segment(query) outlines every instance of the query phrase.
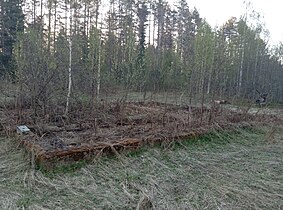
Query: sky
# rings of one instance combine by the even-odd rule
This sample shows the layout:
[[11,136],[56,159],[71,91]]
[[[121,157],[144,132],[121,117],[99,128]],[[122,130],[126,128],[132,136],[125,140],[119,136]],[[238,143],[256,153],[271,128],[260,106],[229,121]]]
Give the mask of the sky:
[[[190,8],[196,7],[199,12],[201,17],[206,19],[207,22],[212,26],[220,26],[225,22],[231,17],[239,17],[246,12],[246,7],[243,0],[187,0],[188,4]],[[270,33],[270,38],[269,42],[271,45],[280,43],[279,42],[283,42],[283,27],[281,21],[283,21],[283,0],[249,0],[246,2],[250,2],[253,9],[261,15],[261,19],[265,24],[266,29],[268,29]],[[167,0],[173,4],[177,0]]]

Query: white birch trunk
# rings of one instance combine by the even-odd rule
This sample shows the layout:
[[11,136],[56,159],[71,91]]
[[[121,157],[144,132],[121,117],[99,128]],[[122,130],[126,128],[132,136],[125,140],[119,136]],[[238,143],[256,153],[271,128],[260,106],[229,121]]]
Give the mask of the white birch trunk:
[[241,91],[242,83],[243,69],[244,56],[245,50],[244,44],[242,44],[242,48],[241,61],[240,65],[239,78],[239,85],[238,83],[239,89],[239,93]]
[[100,96],[100,92],[101,78],[101,36],[99,36],[99,40],[98,53],[98,62],[97,77],[97,100],[97,102]]
[[69,106],[71,93],[72,79],[72,10],[70,5],[70,26],[69,43],[69,60],[68,77],[68,90],[66,104],[65,115],[67,115],[69,110]]

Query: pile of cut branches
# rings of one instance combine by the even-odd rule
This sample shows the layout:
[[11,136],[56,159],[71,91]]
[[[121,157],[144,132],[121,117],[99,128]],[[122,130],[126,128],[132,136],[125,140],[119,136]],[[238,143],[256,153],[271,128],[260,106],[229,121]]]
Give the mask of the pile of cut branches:
[[136,149],[145,144],[167,144],[175,140],[181,140],[190,138],[208,133],[214,129],[221,129],[230,130],[236,127],[250,126],[255,123],[275,120],[275,118],[241,113],[217,107],[212,108],[183,106],[153,102],[145,103],[136,103],[132,102],[124,103],[117,103],[100,104],[95,108],[85,108],[77,107],[72,109],[68,117],[64,116],[63,111],[59,109],[55,112],[42,116],[34,116],[31,110],[27,109],[20,113],[15,110],[10,110],[1,115],[1,124],[6,133],[13,127],[20,124],[27,125],[32,131],[30,135],[19,137],[20,141],[33,155],[38,164],[51,169],[57,161],[65,162],[74,161],[85,159],[87,160],[105,154],[117,154],[122,151],[132,149]]

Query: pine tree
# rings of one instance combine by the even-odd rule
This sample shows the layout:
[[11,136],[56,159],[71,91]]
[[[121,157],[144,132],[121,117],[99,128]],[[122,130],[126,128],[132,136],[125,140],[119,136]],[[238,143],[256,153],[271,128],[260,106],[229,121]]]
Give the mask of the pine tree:
[[139,21],[138,33],[139,41],[138,47],[137,64],[137,71],[139,71],[138,75],[139,74],[140,75],[139,80],[140,81],[139,84],[144,93],[144,98],[146,94],[146,87],[145,76],[146,72],[145,65],[145,41],[146,35],[145,37],[146,31],[146,26],[148,14],[148,10],[147,6],[143,0],[142,2],[138,2],[138,7],[137,14]]

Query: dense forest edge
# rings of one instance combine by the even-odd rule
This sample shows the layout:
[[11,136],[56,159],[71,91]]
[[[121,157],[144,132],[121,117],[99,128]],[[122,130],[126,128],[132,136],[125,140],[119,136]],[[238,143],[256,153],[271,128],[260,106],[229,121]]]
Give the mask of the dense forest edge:
[[251,5],[247,4],[246,12],[240,18],[232,17],[220,27],[212,28],[195,8],[191,8],[185,0],[180,0],[173,5],[163,0],[112,0],[106,3],[99,0],[40,0],[36,1],[22,0],[7,0],[0,3],[0,67],[1,89],[8,89],[13,92],[18,107],[29,105],[35,109],[44,109],[63,103],[68,113],[69,105],[81,99],[93,104],[102,99],[101,94],[115,94],[118,90],[123,91],[123,98],[127,98],[128,94],[132,92],[139,92],[145,99],[149,93],[170,92],[183,94],[191,99],[197,97],[203,101],[207,98],[236,98],[254,101],[263,93],[268,95],[269,101],[274,103],[283,102],[283,45],[270,46],[268,32],[263,23],[260,15],[252,10]]

